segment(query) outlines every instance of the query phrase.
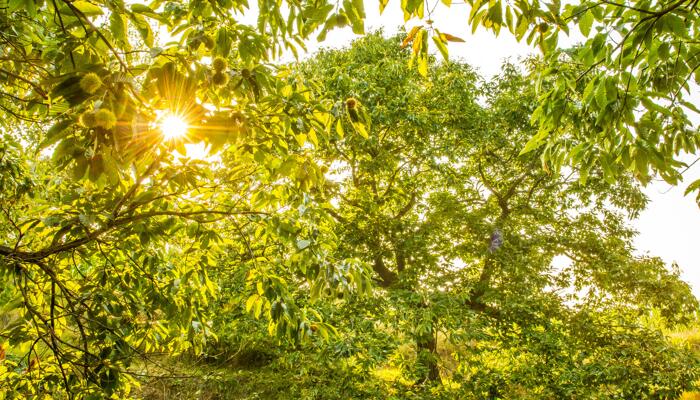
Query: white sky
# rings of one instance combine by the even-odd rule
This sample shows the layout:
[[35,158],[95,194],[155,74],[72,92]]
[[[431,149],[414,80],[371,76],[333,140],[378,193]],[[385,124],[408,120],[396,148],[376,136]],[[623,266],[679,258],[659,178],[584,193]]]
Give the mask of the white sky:
[[[700,211],[692,196],[682,196],[687,184],[700,177],[700,162],[684,174],[685,181],[680,186],[672,187],[664,182],[654,182],[643,189],[651,201],[649,206],[633,224],[639,233],[634,243],[639,253],[659,256],[667,263],[677,262],[681,268],[683,279],[691,285],[696,296],[700,297]],[[492,33],[481,30],[472,35],[466,22],[468,8],[464,5],[453,5],[449,10],[439,5],[432,18],[435,22],[434,26],[442,32],[462,37],[467,43],[451,43],[449,47],[450,57],[460,59],[477,68],[484,78],[489,78],[500,71],[500,67],[505,59],[516,61],[521,57],[538,51],[524,43],[519,43],[507,32],[503,31],[497,39]],[[366,7],[367,19],[365,23],[366,32],[381,28],[388,34],[396,33],[400,26],[404,25],[403,15],[396,0],[391,0],[384,13],[380,16],[376,2],[368,1]],[[324,43],[308,43],[309,54],[323,47],[341,47],[349,45],[352,40],[358,37],[348,28],[330,31]],[[695,88],[691,98],[697,105],[700,95]],[[406,23],[407,29],[421,22],[413,20]],[[565,38],[561,42],[573,43],[580,36],[569,39]],[[693,115],[696,126],[700,124],[700,116]]]

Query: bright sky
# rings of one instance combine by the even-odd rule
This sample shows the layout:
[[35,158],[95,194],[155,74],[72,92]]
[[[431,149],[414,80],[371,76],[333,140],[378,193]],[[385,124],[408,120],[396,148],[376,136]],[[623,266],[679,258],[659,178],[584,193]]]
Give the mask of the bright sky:
[[[700,297],[700,211],[692,196],[683,196],[686,185],[700,177],[700,161],[684,174],[684,183],[674,188],[663,182],[653,182],[643,190],[651,200],[649,206],[632,225],[640,232],[634,243],[639,253],[659,256],[667,263],[677,262],[681,269],[683,279],[692,285],[696,297]],[[442,32],[465,38],[466,43],[451,43],[449,47],[450,57],[460,59],[477,68],[484,77],[488,78],[499,72],[502,62],[509,58],[514,61],[523,56],[534,53],[534,49],[524,43],[519,43],[505,31],[497,38],[489,32],[478,31],[473,36],[467,24],[467,7],[463,5],[454,5],[448,10],[440,5],[432,18],[435,22],[434,26]],[[404,23],[403,17],[396,0],[392,0],[380,17],[376,3],[369,1],[366,7],[367,18],[365,25],[367,31],[382,28],[386,34],[395,34]],[[308,47],[310,54],[322,47],[345,47],[356,37],[349,28],[331,31],[323,43],[310,43]],[[700,103],[700,94],[695,87],[692,98],[696,104]],[[406,25],[409,29],[419,22],[410,20]],[[700,125],[700,115],[694,115],[695,121],[696,126]],[[573,38],[566,41],[572,43],[578,38]],[[688,157],[688,161],[692,162],[693,158]]]

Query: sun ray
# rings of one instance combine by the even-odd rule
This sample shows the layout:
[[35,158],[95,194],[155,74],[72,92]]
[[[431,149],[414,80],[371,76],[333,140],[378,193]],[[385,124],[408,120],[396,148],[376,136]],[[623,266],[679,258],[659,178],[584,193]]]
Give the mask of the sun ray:
[[171,140],[180,138],[185,137],[189,128],[189,124],[181,117],[177,115],[168,113],[163,115],[160,119],[159,125],[165,140]]

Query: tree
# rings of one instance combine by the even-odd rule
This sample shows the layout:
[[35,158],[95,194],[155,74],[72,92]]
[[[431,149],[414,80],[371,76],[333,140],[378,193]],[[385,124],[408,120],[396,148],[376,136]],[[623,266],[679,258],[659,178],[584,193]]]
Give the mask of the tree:
[[[242,10],[243,3],[155,2],[149,6],[112,1],[32,1],[11,1],[1,14],[2,42],[0,105],[3,110],[2,170],[0,268],[3,283],[12,286],[3,295],[14,318],[8,326],[2,325],[3,350],[9,345],[8,356],[1,367],[2,388],[22,396],[93,397],[127,392],[135,370],[129,368],[135,357],[152,363],[149,353],[163,351],[174,354],[191,349],[198,351],[206,340],[214,336],[209,323],[216,285],[210,278],[211,270],[228,251],[255,257],[261,245],[309,247],[307,233],[295,225],[302,215],[306,192],[323,183],[323,174],[303,146],[302,136],[313,139],[324,132],[327,111],[287,69],[266,64],[282,47],[309,34],[286,27],[294,21],[281,20],[278,5],[265,8],[258,22],[260,31],[238,23],[231,13]],[[275,326],[292,335],[305,334],[310,323],[289,305]],[[271,298],[284,291],[283,282],[271,279],[250,281]],[[311,31],[319,22],[312,21],[330,12],[313,8],[298,16]],[[274,274],[275,261],[262,257],[235,262],[255,262],[258,273]],[[207,146],[209,159],[193,158],[186,145],[199,142]],[[343,263],[343,272],[357,278],[348,285],[361,284],[362,267]],[[274,304],[258,299],[248,302],[255,313],[275,308]],[[171,42],[154,39],[165,32],[177,36]],[[184,123],[190,126],[184,136],[175,135]],[[260,241],[252,246],[247,242],[251,236]],[[302,7],[293,6],[289,12],[302,12]],[[301,258],[287,267],[303,264]]]
[[[332,108],[313,84],[287,68],[269,63],[286,49],[294,53],[310,35],[348,24],[359,34],[363,29],[363,2],[350,0],[341,4],[259,1],[257,25],[240,24],[240,15],[248,10],[247,3],[228,0],[176,2],[155,0],[148,5],[109,0],[11,0],[0,11],[0,57],[2,126],[0,210],[0,263],[7,311],[14,317],[0,333],[10,346],[2,367],[2,384],[20,396],[97,397],[128,392],[131,362],[137,355],[149,362],[148,352],[162,350],[173,353],[200,348],[210,333],[211,299],[217,289],[209,274],[214,266],[244,266],[250,269],[246,308],[256,315],[269,315],[271,331],[299,338],[332,330],[312,311],[293,305],[285,284],[308,282],[312,293],[363,290],[366,274],[362,264],[350,257],[356,250],[337,250],[332,226],[312,201],[327,190],[321,160],[311,151],[324,145],[336,134],[339,108]],[[371,141],[370,101],[344,102],[351,123],[342,129]],[[418,70],[428,72],[427,35],[414,33]],[[208,147],[208,159],[193,157],[186,146],[197,142]],[[425,5],[410,2],[401,6],[410,14],[421,15]],[[398,194],[382,213],[406,202],[405,194]],[[383,256],[394,251],[383,243],[374,250]],[[428,241],[415,246],[428,256]],[[439,43],[457,38],[438,35]],[[435,268],[434,258],[422,268]],[[410,234],[404,226],[396,234]]]
[[[553,397],[596,392],[595,385],[606,383],[629,398],[653,393],[652,383],[643,383],[646,374],[662,357],[663,339],[658,336],[649,355],[625,341],[618,349],[613,341],[592,341],[597,335],[613,335],[615,323],[630,324],[625,332],[635,337],[656,337],[654,333],[635,326],[635,317],[656,308],[671,324],[688,321],[698,306],[687,285],[678,279],[678,271],[668,270],[658,259],[634,257],[630,241],[634,233],[624,224],[627,217],[637,215],[647,202],[629,175],[608,184],[601,169],[593,169],[586,186],[580,183],[575,169],[565,175],[538,169],[540,153],[519,154],[535,129],[529,123],[529,116],[538,104],[534,86],[509,64],[495,81],[481,85],[470,67],[454,63],[438,65],[430,63],[429,81],[418,80],[407,67],[408,50],[400,50],[398,39],[385,40],[377,33],[356,41],[351,49],[323,52],[303,66],[308,76],[320,79],[329,96],[336,98],[337,122],[330,138],[320,146],[335,182],[326,194],[327,210],[335,218],[341,257],[356,257],[373,266],[375,282],[386,291],[375,322],[416,343],[416,380],[435,383],[440,380],[439,337],[456,343],[461,357],[458,372],[442,376],[460,376],[462,390],[478,398],[504,396],[507,390],[533,390],[532,376],[548,376],[547,368],[558,368],[583,380],[575,384],[554,378],[539,388]],[[628,384],[613,374],[616,362],[598,363],[602,379],[588,384],[582,360],[592,354],[625,351],[630,348],[630,358],[620,362],[643,363],[643,371]],[[495,354],[526,352],[532,359],[509,373],[487,360]],[[671,387],[689,385],[692,374],[683,376],[681,365],[688,360],[681,353],[675,354],[667,377],[675,382],[662,393],[678,395]],[[366,137],[354,131],[355,118],[350,111],[365,109],[372,124]],[[559,270],[552,264],[554,256],[566,256],[572,263]],[[471,371],[467,359],[486,369]],[[484,95],[485,106],[475,100]]]

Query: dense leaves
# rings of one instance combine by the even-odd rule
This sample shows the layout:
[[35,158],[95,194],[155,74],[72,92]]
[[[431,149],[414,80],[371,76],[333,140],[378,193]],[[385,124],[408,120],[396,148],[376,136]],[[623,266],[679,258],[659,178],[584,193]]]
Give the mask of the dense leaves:
[[[150,352],[201,351],[203,342],[217,337],[211,329],[211,306],[218,287],[210,277],[212,267],[223,265],[251,266],[247,282],[259,292],[246,301],[249,312],[271,314],[271,331],[301,339],[311,333],[311,319],[327,336],[329,329],[322,320],[284,300],[286,282],[278,269],[301,269],[319,288],[336,291],[366,290],[364,267],[358,263],[325,257],[325,246],[333,246],[331,237],[318,234],[324,228],[307,212],[310,190],[324,183],[323,173],[304,147],[307,136],[312,143],[324,131],[328,112],[287,69],[264,63],[300,32],[288,32],[277,13],[259,18],[259,30],[238,23],[228,12],[242,9],[242,4],[159,3],[126,5],[120,2],[12,2],[2,13],[3,70],[9,78],[3,82],[2,209],[0,258],[10,320],[2,326],[3,348],[10,348],[0,376],[3,387],[21,395],[81,397],[127,392],[135,372],[128,369],[136,356],[150,363]],[[167,120],[175,117],[190,126],[185,136],[175,137]],[[338,274],[343,282],[330,280]]]
[[[624,220],[642,210],[646,200],[628,175],[606,183],[604,170],[594,169],[584,186],[577,177],[578,169],[564,175],[538,169],[540,153],[519,154],[535,129],[529,123],[529,116],[537,105],[535,86],[508,64],[494,82],[482,83],[467,66],[456,64],[434,65],[429,83],[416,80],[405,64],[409,52],[375,34],[356,42],[351,50],[323,52],[304,67],[308,74],[322,78],[324,90],[338,99],[358,99],[370,112],[372,127],[369,137],[338,135],[351,128],[347,122],[336,125],[336,133],[321,150],[333,168],[327,209],[336,221],[337,235],[342,238],[341,254],[360,258],[373,267],[377,284],[387,290],[376,324],[387,324],[405,341],[414,343],[416,365],[409,367],[410,375],[419,382],[450,378],[466,393],[501,396],[508,390],[534,391],[542,396],[565,397],[574,393],[595,393],[596,382],[587,378],[582,360],[596,352],[631,351],[632,363],[643,362],[627,342],[614,351],[615,342],[596,341],[617,324],[632,324],[625,331],[631,338],[651,334],[633,324],[635,317],[658,309],[670,324],[689,321],[698,305],[687,286],[678,280],[678,271],[669,271],[658,259],[634,257],[630,241],[633,234]],[[442,336],[458,347],[457,370],[445,374],[437,343]],[[611,389],[631,398],[654,392],[651,386],[626,386],[598,367]],[[577,376],[577,384],[554,380],[545,384],[535,378],[553,367]],[[668,370],[664,379],[679,379],[663,387],[679,387],[695,373],[683,377],[681,355],[674,373]],[[522,360],[510,360],[506,371],[503,356],[511,353]],[[575,362],[576,343],[581,343],[582,358]],[[484,372],[494,356],[493,371]],[[542,358],[541,370],[533,360]],[[601,363],[613,369],[616,362]],[[600,322],[587,324],[589,318]]]
[[[639,319],[654,312],[668,326],[690,321],[698,305],[686,285],[657,259],[635,257],[625,220],[641,211],[646,201],[625,168],[645,182],[654,171],[675,183],[678,152],[694,152],[699,142],[684,112],[694,107],[680,96],[695,69],[693,6],[682,2],[664,5],[568,7],[560,14],[558,4],[473,3],[469,22],[498,32],[502,26],[541,45],[546,57],[531,64],[540,77],[537,86],[508,64],[499,78],[484,84],[470,67],[457,63],[436,64],[428,54],[429,36],[442,54],[460,37],[438,31],[429,20],[399,40],[370,35],[349,50],[326,52],[298,67],[274,63],[283,52],[298,53],[307,39],[346,25],[363,34],[364,2],[257,2],[257,20],[247,25],[248,2],[232,0],[136,3],[119,1],[11,0],[0,8],[0,136],[0,301],[0,395],[12,398],[124,398],[153,369],[171,376],[161,357],[208,355],[226,345],[274,337],[285,368],[327,356],[329,375],[343,378],[345,397],[385,397],[381,385],[362,387],[349,383],[357,376],[369,379],[378,365],[397,365],[404,396],[512,397],[524,392],[553,397],[672,397],[693,384],[696,359]],[[584,35],[601,29],[585,46],[560,53],[555,47],[559,30],[567,31],[567,20],[577,21]],[[431,18],[424,1],[402,2],[406,17]],[[626,34],[618,48],[610,45],[608,29]],[[452,356],[439,353],[446,341],[454,348]],[[645,110],[638,123],[634,117],[640,103]],[[532,378],[548,372],[546,382]]]

